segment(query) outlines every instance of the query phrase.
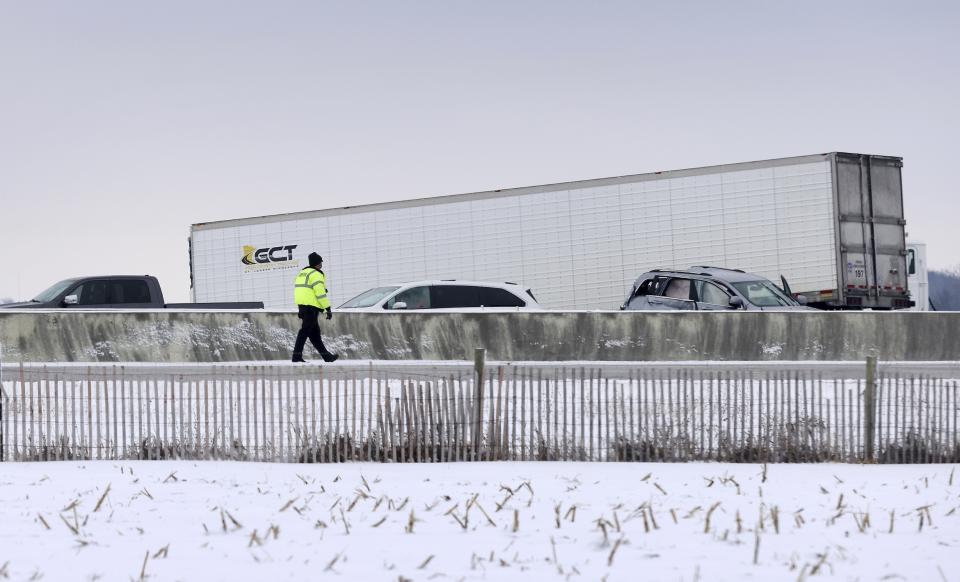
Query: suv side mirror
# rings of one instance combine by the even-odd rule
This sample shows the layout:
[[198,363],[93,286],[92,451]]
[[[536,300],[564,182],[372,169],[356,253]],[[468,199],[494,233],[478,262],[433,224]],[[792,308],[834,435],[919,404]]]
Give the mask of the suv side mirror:
[[734,296],[730,298],[729,304],[730,308],[739,309],[743,307],[744,303],[742,298],[738,296]]
[[68,305],[79,305],[78,295],[67,295],[63,300],[63,305],[67,306]]
[[403,310],[407,309],[407,303],[401,301],[399,302],[395,302],[391,308],[391,309],[396,310]]
[[803,295],[798,295],[796,298],[797,302],[801,305],[807,305],[808,301],[808,299]]

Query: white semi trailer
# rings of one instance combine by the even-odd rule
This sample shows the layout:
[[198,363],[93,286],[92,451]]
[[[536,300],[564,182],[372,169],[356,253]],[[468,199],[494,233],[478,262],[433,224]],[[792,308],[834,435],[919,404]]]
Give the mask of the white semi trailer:
[[778,281],[783,274],[795,293],[805,295],[810,303],[833,308],[909,308],[900,158],[846,153],[814,155],[636,175],[194,224],[190,236],[191,281],[194,302],[263,301],[268,309],[292,309],[292,280],[311,250],[323,254],[334,306],[371,287],[406,281],[450,279],[513,281],[531,288],[542,306],[559,309],[617,309],[637,275],[649,269],[708,265],[743,269]]

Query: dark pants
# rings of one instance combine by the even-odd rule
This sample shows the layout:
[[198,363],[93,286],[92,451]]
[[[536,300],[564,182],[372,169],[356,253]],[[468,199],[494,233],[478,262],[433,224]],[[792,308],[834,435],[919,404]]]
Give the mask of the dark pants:
[[294,348],[294,356],[302,356],[305,344],[308,338],[317,351],[323,356],[328,356],[332,354],[327,350],[322,341],[318,319],[321,311],[318,307],[300,305],[298,316],[302,321],[301,327],[297,336]]

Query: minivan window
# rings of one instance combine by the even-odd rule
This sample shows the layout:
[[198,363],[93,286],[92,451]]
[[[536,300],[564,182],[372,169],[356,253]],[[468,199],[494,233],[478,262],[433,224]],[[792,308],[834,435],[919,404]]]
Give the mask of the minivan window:
[[429,309],[436,306],[431,305],[431,295],[429,287],[421,286],[408,289],[397,294],[385,303],[385,309],[392,309],[394,304],[401,302],[405,303],[408,310],[415,309]]
[[496,288],[481,288],[480,293],[480,305],[487,307],[525,307],[525,302],[515,295],[504,289]]
[[481,305],[480,298],[480,294],[481,288],[472,286],[439,285],[431,287],[431,302],[433,308],[442,309],[479,307]]
[[340,308],[361,308],[373,306],[385,297],[399,288],[398,286],[387,286],[370,289],[351,299],[340,306]]

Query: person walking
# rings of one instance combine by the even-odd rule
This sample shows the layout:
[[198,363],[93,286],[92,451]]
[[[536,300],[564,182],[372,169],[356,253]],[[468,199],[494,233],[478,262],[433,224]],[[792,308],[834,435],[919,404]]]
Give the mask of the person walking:
[[303,350],[308,339],[320,354],[325,362],[332,362],[338,359],[340,355],[329,352],[322,342],[318,318],[321,312],[325,312],[327,321],[332,319],[332,312],[327,290],[325,273],[321,270],[322,264],[322,256],[312,251],[308,256],[308,266],[301,270],[296,277],[294,287],[294,296],[298,309],[298,316],[302,322],[295,343],[292,362],[305,362],[303,355]]

